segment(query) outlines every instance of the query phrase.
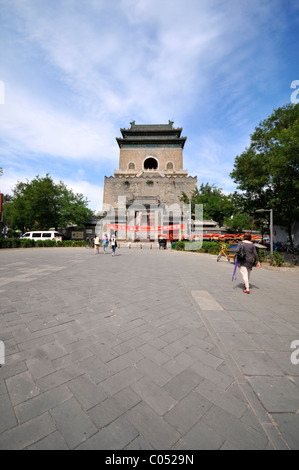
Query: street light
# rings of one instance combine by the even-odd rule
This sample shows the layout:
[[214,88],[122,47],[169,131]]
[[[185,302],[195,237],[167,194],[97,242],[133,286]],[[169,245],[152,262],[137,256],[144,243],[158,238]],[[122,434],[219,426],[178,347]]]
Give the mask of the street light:
[[273,209],[257,209],[256,212],[261,213],[266,212],[270,212],[270,252],[272,256],[273,254]]

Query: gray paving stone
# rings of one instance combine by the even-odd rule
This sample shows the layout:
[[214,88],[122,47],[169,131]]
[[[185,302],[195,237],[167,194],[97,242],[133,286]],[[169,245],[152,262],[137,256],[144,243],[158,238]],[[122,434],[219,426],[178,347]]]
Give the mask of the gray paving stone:
[[14,406],[27,400],[39,394],[39,391],[35,383],[32,378],[31,374],[27,371],[12,377],[6,379],[6,383],[8,391],[11,401]]
[[49,435],[32,445],[27,448],[29,450],[46,450],[50,451],[54,449],[55,450],[69,450],[69,448],[65,442],[63,438],[63,437],[59,431],[56,431]]
[[47,411],[56,406],[71,398],[71,394],[69,390],[64,386],[60,386],[51,390],[38,395],[18,405],[14,408],[16,416],[17,416],[19,423],[23,423],[42,414]]
[[23,372],[27,372],[27,366],[24,360],[20,362],[10,364],[6,364],[5,366],[0,367],[0,381],[7,379],[5,378],[10,378]]
[[63,356],[56,359],[52,359],[51,363],[56,370],[61,369],[80,362],[85,359],[93,356],[92,352],[88,349],[84,350],[83,348],[82,350],[74,351],[73,353],[67,354]]
[[153,382],[158,386],[162,386],[170,380],[174,376],[168,372],[163,366],[159,366],[147,358],[146,358],[139,361],[136,366],[137,371],[139,371],[141,376],[146,376]]
[[70,366],[70,367],[59,370],[53,373],[39,379],[35,381],[37,385],[42,392],[49,390],[63,384],[66,384],[74,378],[84,374],[83,372],[74,366]]
[[255,351],[259,350],[259,347],[250,336],[244,333],[219,333],[219,336],[221,340],[229,351],[235,350],[239,351],[240,350],[251,350]]
[[104,380],[100,382],[103,388],[107,394],[113,395],[123,389],[129,386],[139,380],[142,376],[142,375],[135,366],[131,366],[119,372]]
[[15,414],[8,395],[6,394],[1,395],[0,404],[0,417],[1,415],[0,424],[0,434],[5,431],[16,426],[17,422]]
[[299,414],[275,414],[274,412],[273,417],[275,421],[278,425],[279,429],[289,448],[293,450],[299,450]]
[[148,344],[146,344],[139,347],[138,350],[143,356],[149,359],[154,362],[159,366],[163,365],[164,364],[168,361],[169,361],[169,356],[152,346]]
[[[288,351],[290,348],[291,340],[287,339],[276,334],[269,335],[263,334],[254,334],[253,333],[252,338],[255,342],[257,344],[265,351]],[[281,325],[280,323],[279,326]]]
[[77,377],[67,383],[69,389],[73,394],[85,410],[88,410],[96,405],[100,403],[107,398],[107,394],[103,391],[100,385],[96,385],[95,383],[91,381],[87,375],[83,375],[78,377]]
[[234,380],[232,376],[223,373],[212,367],[207,366],[203,363],[198,361],[189,367],[198,375],[203,378],[208,380],[220,388],[225,390],[232,384]]
[[0,450],[20,450],[25,449],[34,443],[38,441],[47,436],[56,430],[56,426],[48,412],[42,415],[21,425],[15,427],[5,432],[0,435]]
[[33,357],[26,359],[26,363],[31,374],[34,379],[34,380],[38,379],[55,372],[55,369],[51,362],[47,357],[42,354],[43,355],[37,355],[37,357]]
[[163,364],[164,369],[169,372],[172,376],[174,376],[180,373],[187,368],[196,362],[196,359],[193,358],[189,355],[184,352],[181,353],[175,357],[170,359],[168,362]]
[[217,368],[224,362],[224,358],[221,355],[220,351],[216,348],[215,348],[211,351],[207,352],[200,349],[198,347],[192,346],[186,350],[187,354],[191,356],[193,358],[201,362],[210,367]]
[[186,434],[186,432],[190,430],[207,411],[212,405],[210,401],[196,392],[192,391],[175,405],[169,412],[164,415],[164,419],[170,424],[182,435]]
[[143,378],[131,385],[132,390],[134,390],[142,399],[146,403],[152,407],[158,414],[162,416],[164,414],[174,406],[177,401],[169,395],[166,390],[159,387],[152,382],[147,378]]
[[279,366],[275,364],[265,352],[261,351],[232,351],[232,354],[240,368],[243,374],[250,376],[266,376],[270,375],[277,376],[282,376],[283,373]]
[[51,414],[56,423],[56,424],[70,449],[73,449],[79,445],[97,432],[97,429],[88,416],[82,409],[74,398],[71,399],[58,406],[51,410]]
[[[1,339],[5,341],[7,362],[0,370],[1,419],[0,440],[2,448],[67,448],[115,446],[121,449],[185,449],[189,447],[229,449],[251,448],[278,449],[297,447],[297,402],[296,393],[299,389],[299,368],[290,362],[290,345],[299,330],[298,309],[298,273],[254,270],[251,296],[244,296],[241,284],[231,282],[231,266],[227,263],[217,263],[214,256],[147,249],[139,250],[122,249],[112,262],[111,256],[94,256],[91,249],[67,249],[1,250],[0,284],[1,288],[0,325]],[[133,428],[129,441],[124,434],[125,422]],[[192,291],[203,291],[206,298],[193,299]],[[198,399],[208,407],[202,415]],[[113,284],[105,281],[106,277],[114,280]],[[57,416],[51,417],[54,409]]]
[[247,404],[231,395],[230,391],[223,391],[222,389],[218,389],[215,385],[205,379],[204,381],[199,384],[196,390],[199,394],[205,397],[211,402],[238,418],[241,418],[248,408]]
[[291,413],[295,413],[299,411],[299,396],[298,389],[290,379],[286,377],[250,377],[249,382],[255,393],[267,411],[271,413],[284,412]]
[[88,413],[93,422],[98,427],[96,428],[101,429],[108,425],[115,420],[121,415],[123,414],[123,410],[121,405],[116,403],[113,398],[108,398],[89,410]]
[[203,417],[203,421],[227,441],[231,443],[236,449],[243,450],[264,450],[268,442],[268,438],[264,434],[259,432],[248,426],[232,415],[214,405]]
[[112,375],[113,373],[106,364],[105,364],[97,357],[94,355],[84,359],[80,361],[77,368],[81,371],[81,375],[86,374],[97,384],[103,381]]
[[189,369],[184,369],[181,373],[177,375],[166,383],[163,388],[171,395],[174,399],[179,400],[191,392],[191,391],[204,379]]
[[138,431],[127,421],[122,417],[120,417],[104,429],[100,431],[95,435],[79,446],[76,450],[108,450],[121,449],[125,448],[128,444],[138,436]]
[[136,366],[136,365],[140,360],[144,358],[144,357],[139,351],[133,350],[126,353],[125,353],[118,357],[113,359],[107,363],[107,365],[112,372],[116,373],[130,366]]
[[218,450],[223,447],[224,442],[224,438],[217,434],[218,433],[203,422],[199,421],[189,432],[187,432],[184,436],[174,447],[175,450],[184,450],[188,451],[193,450],[199,451],[204,450]]
[[142,436],[138,436],[137,438],[132,441],[129,445],[124,448],[124,450],[129,451],[136,451],[149,450],[153,450],[153,448]]
[[150,407],[147,404],[141,403],[134,408],[130,410],[125,414],[125,418],[130,421],[133,426],[154,449],[161,450],[170,449],[180,438],[180,434],[164,420]]

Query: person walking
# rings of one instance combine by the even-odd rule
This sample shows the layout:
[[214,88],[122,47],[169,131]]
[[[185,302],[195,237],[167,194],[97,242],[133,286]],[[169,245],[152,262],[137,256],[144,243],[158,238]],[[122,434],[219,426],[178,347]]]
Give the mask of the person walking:
[[257,268],[260,268],[259,256],[255,246],[251,240],[251,233],[245,233],[243,237],[243,241],[239,242],[237,249],[238,264],[244,283],[244,288],[243,292],[250,295],[250,286],[249,282],[252,269],[255,260],[257,262]]
[[105,234],[103,240],[102,244],[103,244],[104,255],[105,254],[106,254],[107,249],[109,242],[107,235],[108,234]]
[[111,239],[112,255],[113,256],[115,256],[115,253],[117,245],[116,239],[115,235],[112,235]]
[[100,240],[98,236],[97,235],[94,241],[94,252],[95,254],[99,254]]

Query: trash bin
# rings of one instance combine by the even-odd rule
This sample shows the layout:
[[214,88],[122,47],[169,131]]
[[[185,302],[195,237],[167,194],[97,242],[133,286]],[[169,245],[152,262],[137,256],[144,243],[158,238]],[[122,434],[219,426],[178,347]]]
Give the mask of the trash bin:
[[180,241],[177,239],[172,239],[171,242],[171,248],[174,249],[175,249],[175,246],[176,242]]
[[167,241],[166,239],[162,239],[162,238],[158,240],[159,245],[159,249],[163,248],[166,249],[167,245]]

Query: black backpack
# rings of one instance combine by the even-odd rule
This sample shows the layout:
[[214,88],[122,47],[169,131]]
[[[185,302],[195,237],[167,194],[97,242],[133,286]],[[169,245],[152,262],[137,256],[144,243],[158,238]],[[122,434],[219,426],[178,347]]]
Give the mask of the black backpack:
[[245,248],[243,243],[241,243],[239,250],[237,254],[237,257],[239,261],[241,261],[245,260],[246,256],[246,253]]

